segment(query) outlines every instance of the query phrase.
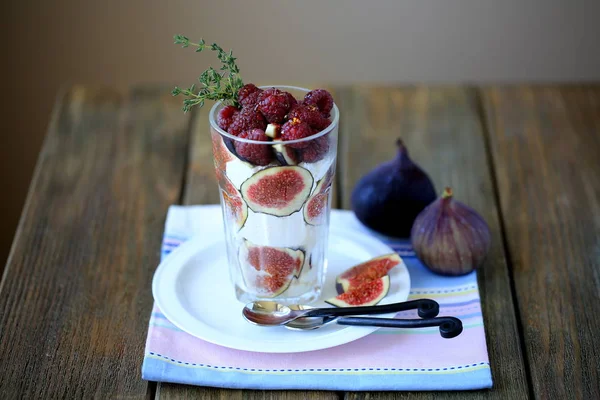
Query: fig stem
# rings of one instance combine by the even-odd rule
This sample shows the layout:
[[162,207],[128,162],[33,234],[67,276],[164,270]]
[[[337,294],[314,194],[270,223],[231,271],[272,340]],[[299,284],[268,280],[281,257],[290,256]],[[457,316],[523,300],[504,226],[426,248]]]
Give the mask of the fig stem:
[[446,187],[443,193],[442,192],[442,197],[443,199],[450,198],[453,196],[453,192],[451,188],[450,187]]

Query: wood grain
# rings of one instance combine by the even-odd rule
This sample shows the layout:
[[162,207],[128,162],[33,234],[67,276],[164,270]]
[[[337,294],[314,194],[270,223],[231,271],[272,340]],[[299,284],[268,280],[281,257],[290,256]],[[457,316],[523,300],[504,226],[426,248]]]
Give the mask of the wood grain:
[[165,88],[139,88],[125,95],[114,90],[76,86],[67,91],[57,109],[42,151],[0,291],[0,351],[2,362],[0,373],[1,398],[145,398],[148,386],[141,378],[140,369],[152,300],[150,285],[152,275],[158,260],[165,214],[168,206],[178,199],[183,174],[187,119],[179,110],[179,102],[173,100]]
[[598,345],[600,320],[600,85],[591,86],[535,87],[505,87],[487,88],[483,93],[485,108],[490,129],[491,147],[498,180],[501,207],[511,259],[519,310],[522,321],[527,359],[536,399],[559,398],[600,399],[600,351]]
[[489,391],[450,393],[349,393],[346,399],[459,398],[474,398],[519,399],[529,397],[506,261],[497,209],[477,101],[471,90],[459,88],[424,88],[420,87],[390,88],[355,87],[342,90],[338,96],[342,113],[342,142],[340,148],[340,178],[343,207],[349,209],[351,192],[358,179],[378,164],[394,157],[396,151],[394,143],[399,136],[405,141],[411,157],[429,173],[439,193],[445,185],[453,187],[456,198],[475,208],[489,223],[493,239],[491,251],[485,264],[479,274],[479,280],[487,339],[495,387]]
[[337,400],[344,396],[335,392],[307,391],[286,391],[274,390],[270,391],[258,390],[244,390],[198,387],[163,383],[160,385],[161,389],[157,394],[156,400],[165,400],[163,399],[176,400],[209,399],[214,400]]

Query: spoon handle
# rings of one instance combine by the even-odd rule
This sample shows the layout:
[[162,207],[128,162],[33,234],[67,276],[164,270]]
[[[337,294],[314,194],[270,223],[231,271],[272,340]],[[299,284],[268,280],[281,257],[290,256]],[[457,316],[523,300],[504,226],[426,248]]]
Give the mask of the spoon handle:
[[417,309],[418,311],[418,315],[422,318],[429,318],[436,317],[439,312],[439,305],[436,301],[429,299],[418,299],[409,301],[389,304],[385,305],[335,308],[320,308],[311,310],[302,316],[310,317],[341,316],[355,315],[382,314]]
[[371,326],[395,328],[418,328],[439,326],[440,335],[444,338],[452,338],[458,336],[463,330],[462,322],[458,318],[452,317],[441,317],[426,319],[396,319],[364,317],[347,317],[337,319],[337,323],[341,325],[364,326]]

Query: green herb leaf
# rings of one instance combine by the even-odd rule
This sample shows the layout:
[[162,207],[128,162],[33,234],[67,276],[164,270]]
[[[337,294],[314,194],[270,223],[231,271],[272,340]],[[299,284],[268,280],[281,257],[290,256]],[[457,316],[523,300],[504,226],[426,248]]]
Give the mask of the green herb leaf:
[[198,43],[191,42],[186,36],[180,35],[174,35],[174,43],[182,45],[183,48],[190,47],[194,47],[196,52],[201,52],[207,48],[217,53],[217,57],[222,65],[219,70],[224,72],[220,73],[211,67],[201,73],[198,80],[202,87],[198,90],[196,84],[192,84],[189,89],[182,89],[176,86],[171,92],[174,97],[182,94],[186,97],[183,102],[183,111],[186,112],[195,107],[201,108],[206,100],[222,101],[227,104],[231,104],[237,107],[237,94],[239,90],[243,85],[243,81],[241,77],[239,68],[235,62],[232,51],[226,52],[219,46],[215,42],[208,47],[202,38]]

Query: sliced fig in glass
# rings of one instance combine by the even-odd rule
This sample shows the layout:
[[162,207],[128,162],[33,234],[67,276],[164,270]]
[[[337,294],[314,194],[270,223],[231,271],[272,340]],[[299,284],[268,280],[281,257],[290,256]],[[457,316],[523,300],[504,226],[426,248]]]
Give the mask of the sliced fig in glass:
[[344,293],[352,290],[356,287],[358,287],[365,283],[381,278],[387,275],[390,270],[401,263],[401,257],[396,253],[389,254],[377,257],[357,265],[347,270],[336,278],[336,288],[338,293]]
[[267,126],[265,133],[274,142],[273,147],[274,153],[277,160],[281,165],[288,166],[288,165],[293,166],[299,164],[299,158],[296,150],[288,146],[282,145],[281,136],[281,124],[272,123]]
[[335,163],[332,163],[331,165],[324,176],[319,181],[315,189],[314,193],[324,192],[326,190],[332,185],[335,173]]
[[231,161],[236,157],[233,153],[233,145],[230,149],[226,144],[225,139],[228,139],[223,137],[218,133],[214,132],[211,135],[211,137],[215,168],[224,170],[227,162]]
[[299,158],[295,149],[289,147],[282,144],[283,143],[273,144],[274,153],[276,158],[281,165],[288,166],[296,166],[299,162]]
[[289,286],[293,278],[299,276],[305,261],[305,254],[303,250],[281,247],[264,246],[256,245],[246,239],[240,249],[239,257],[244,279],[247,286],[258,294],[267,297],[274,297],[283,293]]
[[234,185],[229,179],[225,173],[225,172],[218,168],[215,171],[218,183],[220,188],[231,196],[240,196],[239,192]]
[[320,225],[325,221],[326,211],[328,203],[329,195],[329,191],[324,192],[316,194],[309,199],[303,209],[303,215],[304,219],[307,224],[315,226]]
[[371,281],[364,282],[360,285],[355,287],[351,290],[343,293],[333,298],[324,301],[327,303],[338,307],[361,306],[372,306],[377,304],[388,294],[390,286],[390,279],[388,275],[382,277]]
[[230,195],[224,191],[222,191],[226,215],[234,221],[238,231],[242,229],[248,217],[248,209],[246,204],[243,199],[239,196],[234,196]]
[[303,168],[296,166],[280,166],[267,168],[259,171],[242,183],[240,190],[243,197],[250,209],[257,213],[262,213],[281,217],[290,215],[300,210],[306,201],[311,191],[314,180],[310,172]]
[[328,170],[325,175],[317,184],[313,192],[313,196],[310,197],[303,209],[303,215],[306,223],[314,226],[322,224],[324,221],[325,211],[326,211],[329,198],[329,194],[335,171],[335,167],[333,164]]

